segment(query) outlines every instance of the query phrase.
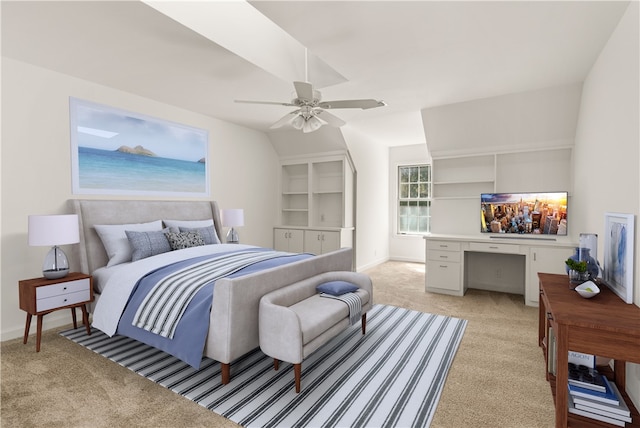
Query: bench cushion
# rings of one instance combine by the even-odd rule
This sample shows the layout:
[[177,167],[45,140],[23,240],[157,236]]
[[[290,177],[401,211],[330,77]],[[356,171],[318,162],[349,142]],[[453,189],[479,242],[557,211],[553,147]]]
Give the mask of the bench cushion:
[[[289,307],[293,311],[298,315],[300,323],[303,344],[305,345],[344,319],[349,317],[349,310],[347,304],[341,301],[331,298],[321,297],[318,293]],[[363,306],[369,301],[369,292],[360,289],[356,293],[360,296]]]

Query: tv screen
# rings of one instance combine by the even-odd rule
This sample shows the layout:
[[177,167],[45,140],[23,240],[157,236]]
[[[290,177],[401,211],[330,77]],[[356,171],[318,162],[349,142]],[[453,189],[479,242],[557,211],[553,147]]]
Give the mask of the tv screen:
[[481,232],[486,233],[533,234],[567,236],[567,204],[568,192],[562,191],[560,192],[532,193],[487,193],[481,194]]

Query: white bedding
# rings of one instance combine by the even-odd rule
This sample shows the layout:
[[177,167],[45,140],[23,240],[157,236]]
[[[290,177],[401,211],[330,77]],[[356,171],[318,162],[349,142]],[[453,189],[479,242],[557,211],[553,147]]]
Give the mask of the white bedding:
[[93,272],[94,282],[101,294],[95,307],[92,325],[112,337],[116,332],[118,323],[128,301],[131,293],[139,279],[146,274],[158,268],[171,263],[200,256],[250,248],[256,248],[255,246],[239,244],[215,244],[195,247],[164,253],[136,261],[98,269]]

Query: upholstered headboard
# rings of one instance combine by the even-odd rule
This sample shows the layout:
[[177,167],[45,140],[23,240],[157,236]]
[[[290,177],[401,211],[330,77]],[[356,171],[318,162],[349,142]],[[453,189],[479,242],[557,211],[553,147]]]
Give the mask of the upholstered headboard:
[[80,264],[81,271],[88,274],[92,273],[96,269],[107,265],[108,257],[103,245],[93,225],[143,223],[158,220],[196,220],[213,219],[215,228],[222,242],[222,227],[218,205],[216,201],[159,201],[137,200],[86,200],[74,199],[69,201],[73,213],[77,214],[79,218],[80,236],[80,244],[75,247]]

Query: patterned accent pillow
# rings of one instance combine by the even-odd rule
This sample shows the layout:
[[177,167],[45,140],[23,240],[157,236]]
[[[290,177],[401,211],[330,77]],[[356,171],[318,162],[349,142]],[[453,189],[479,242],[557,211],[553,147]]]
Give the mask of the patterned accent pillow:
[[206,245],[217,244],[221,243],[213,226],[201,228],[194,228],[180,227],[179,230],[181,232],[195,231],[199,233],[202,237]]
[[196,231],[189,231],[187,232],[166,232],[165,235],[169,243],[172,250],[178,250],[193,247],[206,245],[201,235]]
[[171,230],[167,228],[161,231],[142,232],[126,230],[125,232],[132,250],[132,261],[135,261],[155,255],[171,251],[171,247],[165,233]]

